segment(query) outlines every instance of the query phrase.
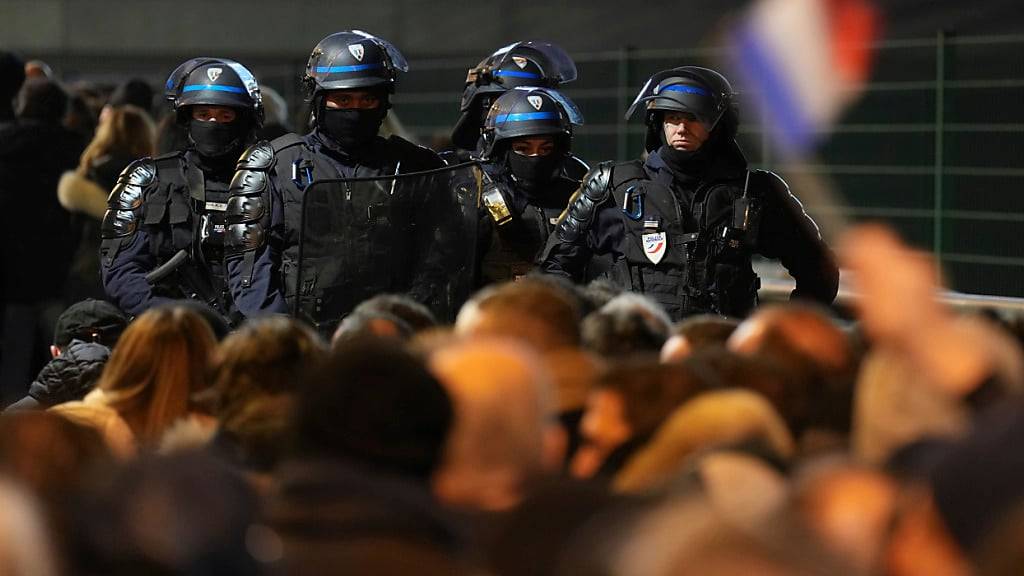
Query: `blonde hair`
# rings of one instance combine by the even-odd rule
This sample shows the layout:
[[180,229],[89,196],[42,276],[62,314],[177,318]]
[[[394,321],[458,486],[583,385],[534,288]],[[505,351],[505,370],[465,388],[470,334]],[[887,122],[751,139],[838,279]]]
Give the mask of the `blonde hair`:
[[117,343],[97,385],[102,392],[104,404],[116,410],[129,425],[140,444],[151,444],[157,441],[164,430],[189,412],[191,395],[207,387],[211,357],[216,345],[214,335],[205,320],[197,313],[182,307],[166,307],[147,311],[130,324]]
[[136,158],[154,155],[156,132],[155,125],[146,112],[132,105],[108,107],[108,114],[98,126],[94,137],[81,155],[77,173],[84,176],[97,160],[107,155],[117,153]]

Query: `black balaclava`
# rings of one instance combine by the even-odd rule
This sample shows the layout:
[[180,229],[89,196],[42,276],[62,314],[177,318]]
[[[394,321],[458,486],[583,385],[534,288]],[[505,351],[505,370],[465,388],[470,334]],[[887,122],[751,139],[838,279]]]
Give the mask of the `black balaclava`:
[[317,108],[316,122],[319,131],[330,139],[332,143],[346,153],[356,152],[371,144],[378,134],[388,109],[388,99],[386,94],[378,93],[380,105],[374,109],[327,109],[324,97],[320,96]]
[[233,163],[241,153],[249,132],[250,124],[240,113],[234,121],[226,123],[203,121],[192,119],[188,121],[187,128],[189,139],[198,154],[206,159],[216,161],[223,158],[228,158]]
[[560,170],[564,159],[565,154],[557,150],[545,156],[524,156],[509,149],[506,153],[506,162],[513,177],[520,188],[530,196],[540,192],[542,188],[551,182]]

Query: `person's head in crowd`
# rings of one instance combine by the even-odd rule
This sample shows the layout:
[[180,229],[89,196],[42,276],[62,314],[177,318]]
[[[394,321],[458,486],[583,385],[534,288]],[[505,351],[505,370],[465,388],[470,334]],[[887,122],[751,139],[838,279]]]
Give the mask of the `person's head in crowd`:
[[248,321],[222,341],[214,355],[209,397],[210,413],[218,420],[221,433],[239,452],[239,459],[248,466],[258,469],[268,469],[284,455],[286,434],[298,385],[304,374],[316,367],[327,356],[327,348],[317,333],[299,321],[283,316],[274,316]]
[[391,339],[402,342],[407,341],[413,334],[412,328],[402,319],[388,312],[380,310],[365,309],[359,312],[355,311],[343,319],[332,336],[331,341],[332,346],[339,346],[349,341],[367,338],[382,338]]
[[896,510],[900,488],[894,480],[881,471],[835,456],[811,461],[796,473],[791,502],[794,515],[825,547],[865,572],[873,572],[882,568],[886,543]]
[[654,301],[642,295],[633,293],[624,293],[615,297],[599,309],[584,318],[581,328],[583,346],[605,357],[639,354],[656,354],[660,350],[669,334],[671,327],[671,321],[666,312]]
[[82,399],[95,387],[111,354],[111,349],[127,326],[128,320],[122,312],[108,302],[90,299],[74,304],[63,312],[57,319],[53,343],[50,347],[52,360],[43,367],[30,385],[27,396],[7,407],[9,411],[44,409],[63,403]]
[[297,457],[335,459],[380,473],[400,476],[426,482],[438,465],[453,419],[452,403],[447,392],[419,359],[387,340],[367,338],[344,343],[334,348],[328,359],[299,390],[293,423]]
[[579,348],[564,348],[543,354],[543,360],[551,377],[554,402],[560,424],[564,432],[567,443],[565,450],[566,464],[572,458],[582,443],[582,436],[579,429],[579,425],[584,415],[587,398],[598,378],[605,371],[605,362],[596,355]]
[[432,355],[430,366],[452,397],[455,409],[454,426],[444,454],[444,462],[435,475],[433,483],[434,491],[441,501],[453,506],[470,509],[497,511],[513,508],[528,491],[532,482],[559,467],[563,457],[564,438],[555,420],[550,388],[551,382],[542,360],[531,350],[512,340],[478,339],[471,342],[457,343]]
[[143,110],[129,104],[111,108],[101,119],[93,138],[81,156],[78,172],[84,175],[104,157],[113,156],[135,159],[155,155],[155,127],[151,119]]
[[759,393],[767,399],[783,418],[792,433],[797,437],[806,428],[809,417],[811,398],[807,388],[813,384],[808,374],[810,364],[791,357],[778,358],[761,355],[741,355],[721,347],[709,347],[685,359],[682,363],[701,379],[709,389],[743,388]]
[[46,523],[33,498],[20,487],[4,479],[0,479],[0,574],[7,576],[56,576],[61,574],[61,560],[57,555]]
[[87,141],[93,138],[99,122],[99,118],[94,113],[85,97],[80,94],[76,89],[67,89],[68,99],[67,111],[62,124],[71,131],[82,136]]
[[151,117],[154,98],[154,92],[149,83],[142,79],[132,78],[118,85],[111,94],[103,113],[107,114],[120,107],[131,106]]
[[257,523],[255,498],[245,480],[227,464],[207,454],[196,452],[168,457],[147,456],[92,476],[76,506],[76,573],[121,576],[144,574],[163,575],[255,575],[267,573],[268,567],[280,558],[280,544],[271,531]]
[[421,303],[406,295],[398,294],[382,294],[363,301],[353,310],[353,314],[365,312],[384,312],[397,317],[406,323],[414,333],[437,326],[438,322],[432,311]]
[[180,306],[167,306],[149,310],[134,320],[123,333],[108,362],[97,386],[101,403],[117,412],[130,428],[138,442],[143,445],[155,443],[166,429],[179,419],[188,415],[192,408],[190,396],[207,389],[210,362],[216,343],[209,325],[198,313]]
[[21,120],[30,120],[50,124],[61,124],[67,113],[69,98],[64,89],[55,81],[44,79],[29,79],[22,86],[18,96],[17,115]]
[[686,400],[702,391],[702,383],[683,366],[659,364],[652,359],[622,360],[611,366],[598,380],[588,396],[586,409],[580,425],[583,444],[572,464],[573,475],[587,477],[599,473],[604,476],[613,476],[637,450],[646,443],[666,419]]
[[128,317],[115,306],[105,301],[92,299],[88,299],[69,306],[58,318],[56,323],[51,353],[55,358],[74,340],[97,343],[112,349],[128,325]]
[[780,461],[762,445],[755,442],[749,445],[740,445],[708,451],[697,458],[693,470],[701,490],[715,511],[734,525],[756,531],[767,522],[771,522],[784,510],[790,489],[785,464]]
[[604,278],[599,278],[589,282],[586,286],[579,287],[578,292],[582,299],[588,303],[586,309],[593,311],[601,308],[614,298],[624,292],[622,287]]
[[0,419],[0,472],[31,490],[44,509],[57,544],[65,546],[70,519],[71,507],[82,480],[88,474],[110,463],[111,456],[99,434],[94,429],[76,424],[53,413],[35,411],[6,414]]
[[24,72],[27,79],[52,79],[55,77],[51,67],[45,62],[41,60],[35,59],[26,62],[24,66]]
[[701,314],[684,319],[674,328],[671,335],[665,342],[660,353],[662,362],[673,362],[681,360],[710,347],[724,347],[728,340],[739,324],[739,320],[708,314]]
[[704,392],[687,401],[676,409],[658,429],[651,440],[633,456],[614,480],[614,489],[626,492],[642,492],[666,486],[678,477],[692,456],[699,451],[730,444],[759,442],[783,459],[794,455],[794,442],[783,420],[764,397],[748,390],[735,389]]
[[14,119],[14,100],[25,80],[24,63],[16,54],[6,51],[0,51],[0,122],[8,122]]
[[832,372],[848,371],[856,360],[849,339],[831,318],[826,310],[812,304],[792,302],[762,307],[739,325],[728,340],[729,348],[740,353],[798,353],[812,359],[825,370]]
[[761,308],[739,326],[729,339],[727,347],[741,354],[760,354],[785,365],[793,378],[805,380],[808,408],[806,429],[795,429],[795,433],[802,436],[808,429],[845,436],[850,432],[853,404],[853,386],[857,362],[849,339],[823,309],[809,304],[789,303]]
[[580,339],[578,307],[571,296],[552,284],[530,278],[515,282],[506,283],[480,291],[460,309],[455,325],[456,333],[462,336],[478,337],[489,336],[515,338],[542,351],[578,346]]

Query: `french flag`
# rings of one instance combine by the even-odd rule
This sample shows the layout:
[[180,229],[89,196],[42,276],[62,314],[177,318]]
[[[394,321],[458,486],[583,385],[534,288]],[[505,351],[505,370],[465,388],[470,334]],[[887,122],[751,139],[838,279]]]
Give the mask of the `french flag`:
[[735,67],[740,74],[744,91],[751,93],[764,121],[768,124],[776,141],[788,155],[798,157],[806,155],[837,120],[845,108],[858,97],[870,71],[871,57],[870,44],[877,34],[879,18],[869,0],[758,0],[731,31],[730,40]]

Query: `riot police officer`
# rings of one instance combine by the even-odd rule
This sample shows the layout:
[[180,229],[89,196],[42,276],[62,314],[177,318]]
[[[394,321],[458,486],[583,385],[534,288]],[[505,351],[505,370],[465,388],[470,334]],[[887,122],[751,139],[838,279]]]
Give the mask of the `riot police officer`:
[[[460,108],[460,114],[451,136],[453,144],[459,149],[442,156],[450,164],[469,161],[480,156],[483,150],[482,131],[492,104],[506,91],[519,87],[541,87],[555,89],[577,78],[577,69],[571,57],[560,47],[552,43],[537,41],[520,41],[499,49],[468,71]],[[569,177],[579,180],[590,168],[576,157],[569,157],[562,163]]]
[[[313,102],[314,129],[305,136],[290,134],[253,145],[239,160],[228,206],[227,263],[231,291],[242,314],[295,311],[315,324],[340,318],[320,318],[323,299],[344,300],[343,314],[366,298],[381,292],[408,292],[421,303],[433,304],[444,281],[433,221],[444,209],[426,189],[413,196],[388,193],[388,189],[370,194],[344,192],[339,209],[353,214],[352,230],[328,230],[345,248],[344,262],[319,263],[307,256],[303,265],[313,273],[298,287],[303,240],[303,200],[311,185],[323,180],[373,178],[429,170],[443,166],[436,153],[395,136],[385,139],[377,134],[390,106],[398,73],[409,70],[403,54],[385,40],[360,31],[344,31],[327,36],[317,44],[309,57],[302,85]],[[323,294],[326,287],[336,285],[343,275],[348,294]],[[311,303],[309,309],[296,309],[296,301]]]
[[580,181],[566,174],[566,165],[574,166],[577,160],[571,153],[573,127],[583,124],[583,117],[573,102],[553,89],[521,87],[511,89],[500,96],[490,108],[484,123],[480,156],[487,183],[483,190],[481,218],[478,227],[477,285],[516,279],[534,269],[553,229],[558,216],[565,208],[573,192],[579,187]]
[[203,300],[228,317],[234,313],[233,303],[226,287],[223,254],[228,188],[237,159],[251,142],[262,121],[263,111],[258,84],[249,70],[234,61],[218,58],[196,58],[183,63],[170,76],[166,84],[166,95],[173,105],[178,123],[185,128],[189,144],[186,149],[133,162],[124,170],[110,195],[107,212],[102,222],[101,271],[104,288],[112,300],[126,312],[136,315],[164,300],[186,298]]
[[627,120],[637,109],[645,109],[647,160],[600,164],[588,173],[558,226],[543,263],[544,271],[578,278],[585,263],[596,253],[611,253],[614,262],[610,278],[625,289],[643,293],[661,303],[675,320],[694,313],[710,312],[743,317],[755,306],[759,281],[751,266],[752,253],[779,259],[797,283],[792,295],[830,304],[838,287],[838,269],[816,226],[779,176],[769,171],[751,170],[735,140],[738,122],[732,87],[721,74],[706,68],[687,66],[655,73],[647,82],[626,114]]

